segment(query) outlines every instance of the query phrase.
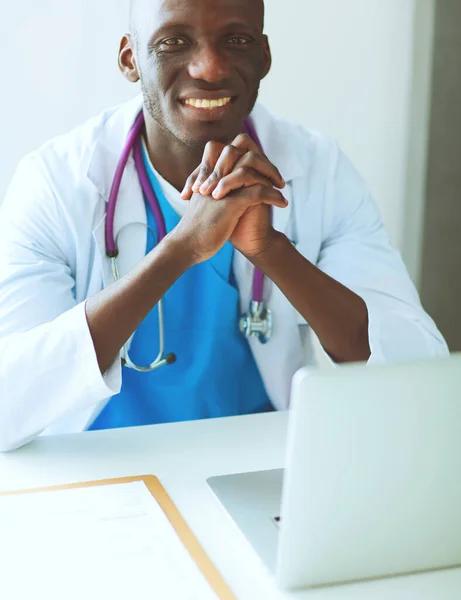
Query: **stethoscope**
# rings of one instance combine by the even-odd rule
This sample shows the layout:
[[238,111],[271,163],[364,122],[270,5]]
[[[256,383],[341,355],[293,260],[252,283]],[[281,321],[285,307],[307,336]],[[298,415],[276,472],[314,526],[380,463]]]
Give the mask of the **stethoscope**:
[[[118,250],[114,235],[114,220],[116,206],[122,179],[131,152],[132,152],[141,187],[153,214],[157,229],[157,243],[161,242],[166,235],[165,223],[156,194],[152,187],[143,161],[142,152],[141,132],[145,122],[142,110],[138,116],[128,136],[117,166],[108,202],[105,229],[106,253],[111,260],[112,272],[115,281],[121,279],[118,264]],[[272,317],[271,312],[265,305],[263,301],[264,275],[259,269],[255,269],[254,273],[252,298],[249,311],[240,318],[240,331],[248,338],[258,338],[261,343],[265,344],[270,341],[272,333]],[[163,366],[176,362],[176,355],[171,353],[164,356],[164,332],[163,299],[158,302],[159,342],[159,353],[153,362],[145,367],[138,366],[129,358],[128,343],[124,345],[124,365],[139,372],[151,372]],[[244,131],[261,147],[256,131],[251,121],[247,120],[244,125]]]

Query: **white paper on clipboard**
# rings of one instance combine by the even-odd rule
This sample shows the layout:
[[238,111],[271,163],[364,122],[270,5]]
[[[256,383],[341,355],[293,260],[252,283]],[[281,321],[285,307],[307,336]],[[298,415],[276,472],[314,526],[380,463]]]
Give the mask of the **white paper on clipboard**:
[[46,493],[6,496],[0,496],[0,598],[11,600],[23,600],[38,596],[49,600],[82,599],[129,600],[133,599],[190,600],[217,600],[217,597],[183,545],[169,521],[143,481],[68,489]]

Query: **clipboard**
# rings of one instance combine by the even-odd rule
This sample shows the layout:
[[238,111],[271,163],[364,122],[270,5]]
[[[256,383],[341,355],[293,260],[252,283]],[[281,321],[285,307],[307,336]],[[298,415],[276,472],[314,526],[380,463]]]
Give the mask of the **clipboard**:
[[16,496],[74,489],[143,482],[160,507],[175,531],[179,539],[205,578],[211,588],[220,600],[236,600],[236,598],[220,574],[203,549],[160,482],[158,478],[152,475],[117,478],[56,486],[9,492],[0,492],[0,496]]

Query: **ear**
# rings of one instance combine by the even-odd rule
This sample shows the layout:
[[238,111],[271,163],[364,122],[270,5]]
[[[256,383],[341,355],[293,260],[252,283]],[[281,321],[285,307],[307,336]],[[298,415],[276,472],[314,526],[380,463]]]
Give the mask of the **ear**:
[[271,69],[272,63],[272,58],[269,40],[267,35],[264,35],[264,49],[265,65],[264,72],[262,78],[263,79],[268,75]]
[[135,45],[134,41],[130,35],[126,34],[122,39],[120,45],[118,62],[119,68],[122,73],[127,80],[133,83],[139,82],[140,77],[135,54]]

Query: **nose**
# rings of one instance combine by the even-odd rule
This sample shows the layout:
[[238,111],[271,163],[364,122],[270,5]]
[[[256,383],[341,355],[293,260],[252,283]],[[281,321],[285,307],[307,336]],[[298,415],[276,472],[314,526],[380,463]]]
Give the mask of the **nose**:
[[197,48],[191,61],[188,68],[190,77],[194,79],[199,79],[211,83],[216,83],[221,82],[229,77],[231,73],[231,66],[229,60],[219,52],[219,49],[210,44],[205,44]]

